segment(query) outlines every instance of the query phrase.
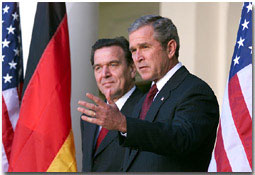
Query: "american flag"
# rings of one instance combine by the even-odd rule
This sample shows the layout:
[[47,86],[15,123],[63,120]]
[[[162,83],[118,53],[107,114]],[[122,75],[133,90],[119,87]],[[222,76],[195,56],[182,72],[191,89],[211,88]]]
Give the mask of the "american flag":
[[252,2],[245,2],[243,6],[237,38],[233,56],[227,85],[225,91],[222,108],[220,123],[218,130],[215,148],[208,171],[215,172],[252,172]]
[[10,155],[13,136],[17,121],[19,116],[20,100],[21,87],[23,80],[23,66],[21,46],[21,33],[20,29],[19,8],[17,2],[3,2],[2,5],[2,171],[7,173],[8,169],[8,162],[10,159]]

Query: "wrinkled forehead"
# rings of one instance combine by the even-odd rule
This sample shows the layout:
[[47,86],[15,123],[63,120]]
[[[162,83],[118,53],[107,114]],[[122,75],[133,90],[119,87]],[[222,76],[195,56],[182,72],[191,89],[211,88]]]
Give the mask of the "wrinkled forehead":
[[129,36],[130,48],[134,47],[134,45],[141,44],[147,42],[151,40],[155,40],[155,33],[153,27],[149,25],[145,25],[147,26],[144,26],[136,30],[131,33],[130,34]]
[[119,46],[117,46],[113,45],[115,46],[111,46],[103,47],[101,48],[96,50],[94,56],[94,65],[97,64],[104,64],[109,63],[113,61],[117,61],[123,63],[121,62],[125,63],[125,55],[123,49]]

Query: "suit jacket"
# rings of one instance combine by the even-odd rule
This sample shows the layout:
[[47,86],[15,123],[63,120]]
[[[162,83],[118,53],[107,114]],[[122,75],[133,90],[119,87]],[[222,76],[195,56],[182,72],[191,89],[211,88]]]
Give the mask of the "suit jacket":
[[[83,154],[82,161],[82,172],[115,172],[120,171],[124,156],[125,148],[119,145],[118,135],[118,131],[109,131],[101,143],[96,152],[94,152],[95,144],[97,137],[98,129],[98,125],[92,124],[81,120],[82,149]],[[135,105],[140,99],[144,95],[141,91],[136,88],[135,90],[127,100],[120,111],[125,115],[131,115],[132,112]]]
[[219,110],[217,100],[211,88],[203,81],[197,77],[189,73],[183,65],[168,81],[158,93],[146,115],[145,120],[138,119],[145,97],[143,97],[134,110],[133,115],[125,118],[127,118],[127,137],[119,136],[121,146],[128,147],[125,156],[122,169],[123,171],[138,172],[162,172],[166,171],[170,172],[203,171],[207,171],[215,141],[217,128],[219,120]]

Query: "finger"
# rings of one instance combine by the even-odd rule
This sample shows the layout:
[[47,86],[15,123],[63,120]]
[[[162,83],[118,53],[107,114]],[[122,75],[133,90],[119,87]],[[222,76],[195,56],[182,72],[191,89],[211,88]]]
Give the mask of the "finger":
[[83,115],[81,118],[81,119],[90,123],[96,124],[99,125],[98,120],[99,119],[93,118],[86,116]]
[[80,112],[92,117],[96,117],[96,112],[91,110],[80,107],[79,107],[76,109]]
[[94,104],[83,101],[78,101],[78,104],[83,106],[94,111],[97,111],[98,109],[98,107]]
[[102,106],[107,106],[107,104],[102,100],[100,98],[89,93],[86,93],[86,96],[97,104],[97,105]]
[[106,96],[105,96],[107,100],[107,101],[109,104],[113,104],[114,103],[112,99],[111,98],[110,93],[111,95],[111,90],[109,88],[106,93]]

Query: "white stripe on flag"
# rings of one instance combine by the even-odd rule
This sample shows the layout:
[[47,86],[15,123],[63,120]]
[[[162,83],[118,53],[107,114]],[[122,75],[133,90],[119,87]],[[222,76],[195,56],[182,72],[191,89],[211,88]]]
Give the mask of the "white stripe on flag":
[[233,172],[243,172],[249,170],[251,171],[248,160],[247,159],[246,154],[239,136],[235,126],[230,108],[228,92],[228,82],[226,87],[222,108],[221,122],[222,130],[222,136],[223,142],[227,156],[228,158]]
[[246,103],[246,105],[249,111],[250,116],[252,119],[252,80],[252,64],[250,64],[244,68],[237,73],[239,80],[243,96]]
[[7,157],[5,151],[3,144],[2,142],[2,172],[7,172],[8,171],[8,167],[9,165]]
[[12,89],[8,89],[2,92],[4,100],[5,100],[6,105],[7,109],[11,124],[12,124],[12,125],[14,131],[15,129],[19,115],[19,99],[17,91],[17,88],[10,88]]
[[208,172],[217,172],[217,167],[215,158],[214,154],[215,155],[214,151],[213,149],[211,161],[209,165]]

